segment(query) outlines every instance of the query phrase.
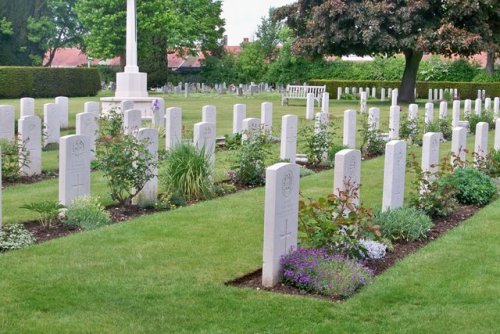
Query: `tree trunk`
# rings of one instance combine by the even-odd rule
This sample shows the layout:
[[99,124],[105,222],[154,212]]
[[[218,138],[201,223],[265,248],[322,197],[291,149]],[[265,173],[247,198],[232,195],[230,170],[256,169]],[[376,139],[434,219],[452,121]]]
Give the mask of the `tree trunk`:
[[487,54],[487,60],[485,69],[488,74],[493,74],[495,69],[494,68],[495,56],[495,52],[493,51],[488,51]]
[[415,96],[414,91],[416,86],[416,82],[419,65],[422,59],[423,55],[423,51],[407,50],[404,51],[405,59],[405,67],[404,72],[399,90],[398,98],[398,102],[415,102]]

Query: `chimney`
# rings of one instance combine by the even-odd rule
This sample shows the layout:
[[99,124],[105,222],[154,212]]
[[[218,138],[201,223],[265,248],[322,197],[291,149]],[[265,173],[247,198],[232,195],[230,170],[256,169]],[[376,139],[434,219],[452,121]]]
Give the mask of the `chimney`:
[[247,37],[243,38],[243,43],[249,43],[249,39],[250,38]]
[[224,35],[223,38],[223,45],[226,46],[228,45],[228,35]]

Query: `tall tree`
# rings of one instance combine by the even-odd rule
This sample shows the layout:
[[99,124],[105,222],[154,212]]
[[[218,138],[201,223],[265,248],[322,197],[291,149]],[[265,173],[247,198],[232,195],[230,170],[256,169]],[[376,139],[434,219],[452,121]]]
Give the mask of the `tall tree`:
[[281,41],[280,39],[280,35],[282,28],[282,23],[272,20],[272,17],[275,10],[274,8],[269,8],[269,17],[262,17],[261,22],[257,30],[256,35],[265,53],[266,59],[269,61],[273,61],[276,57],[278,52],[277,47]]
[[324,55],[344,55],[353,53],[359,55],[385,54],[390,55],[400,53],[404,54],[406,62],[399,92],[399,101],[413,101],[418,68],[424,52],[443,54],[449,56],[455,54],[467,56],[481,51],[484,45],[481,36],[485,27],[474,26],[474,22],[466,19],[478,14],[494,0],[368,0],[298,0],[296,3],[278,8],[274,16],[275,20],[284,20],[287,25],[291,27],[297,37],[294,42],[294,51],[313,57],[320,57]]

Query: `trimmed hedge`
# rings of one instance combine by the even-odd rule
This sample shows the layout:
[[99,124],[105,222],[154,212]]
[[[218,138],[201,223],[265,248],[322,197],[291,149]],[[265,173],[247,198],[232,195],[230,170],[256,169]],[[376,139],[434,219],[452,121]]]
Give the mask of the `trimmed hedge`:
[[19,98],[28,96],[34,98],[64,96],[70,97],[87,96],[95,96],[100,89],[100,81],[99,74],[97,69],[78,68],[57,68],[35,67],[0,67],[0,98]]
[[[461,99],[476,99],[478,89],[485,90],[488,97],[500,97],[500,82],[444,82],[446,81],[438,82],[417,81],[417,94],[419,98],[428,98],[428,89],[448,89],[446,88],[458,89],[459,94]],[[326,88],[332,98],[337,98],[337,88],[340,87],[370,87],[368,88],[376,87],[379,95],[380,88],[399,88],[400,84],[400,81],[378,81],[364,80],[360,81],[346,80],[309,80],[308,85],[321,86],[326,85]]]

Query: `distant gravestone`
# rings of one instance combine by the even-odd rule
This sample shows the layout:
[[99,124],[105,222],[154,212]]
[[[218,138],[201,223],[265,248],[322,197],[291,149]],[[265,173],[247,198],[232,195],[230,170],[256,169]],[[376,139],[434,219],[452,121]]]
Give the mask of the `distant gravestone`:
[[396,106],[398,105],[397,100],[398,102],[398,91],[397,89],[393,89],[391,93],[391,106]]
[[190,93],[190,88],[189,83],[185,83],[184,88],[185,98],[188,98]]
[[61,204],[67,207],[71,205],[73,200],[77,198],[90,195],[90,175],[91,171],[90,164],[90,138],[86,136],[74,135],[61,137],[60,141],[59,158],[59,200]]
[[172,148],[178,144],[182,141],[182,109],[173,107],[166,110],[165,125],[165,130],[166,136],[165,146],[167,150]]
[[410,104],[409,106],[409,110],[408,119],[411,121],[417,121],[418,119],[418,105],[416,104]]
[[272,132],[273,122],[273,104],[270,102],[265,102],[261,104],[261,122],[263,126],[263,129],[265,132],[270,134]]
[[382,102],[386,100],[386,92],[385,88],[381,88],[381,100]]
[[434,108],[434,107],[433,103],[426,103],[425,106],[425,124],[429,124],[433,122]]
[[151,105],[152,113],[152,123],[153,127],[158,128],[160,128],[164,126],[165,118],[165,103],[164,99],[160,98],[159,98],[152,100],[152,107]]
[[500,117],[500,99],[499,97],[495,97],[494,99],[493,106],[493,110],[494,118],[496,119]]
[[393,140],[386,144],[385,156],[384,175],[383,198],[382,211],[393,210],[402,207],[404,202],[405,177],[406,167],[406,145],[405,141],[399,140]]
[[374,98],[376,98],[376,87],[372,87],[371,97]]
[[25,98],[21,98],[20,101],[20,118],[26,117],[29,116],[35,116],[35,100],[32,98],[27,97]]
[[60,128],[67,128],[69,123],[69,100],[67,97],[61,96],[55,98],[55,103],[57,106],[60,122]]
[[451,160],[452,166],[457,158],[463,162],[466,160],[467,129],[462,127],[454,127],[452,131],[452,143],[451,150],[453,154]]
[[447,117],[448,109],[448,105],[447,101],[441,101],[440,104],[439,119],[446,119]]
[[337,100],[341,100],[342,96],[342,87],[338,87],[337,92]]
[[85,102],[84,105],[84,112],[87,113],[93,113],[98,116],[100,115],[100,104],[97,102]]
[[[359,187],[361,178],[361,153],[359,150],[349,149],[345,149],[338,152],[335,156],[334,179],[334,187],[333,191],[335,195],[339,195],[340,193],[345,191],[350,187]],[[353,200],[353,204],[359,205],[359,198]]]
[[243,121],[246,117],[246,105],[244,104],[235,104],[233,108],[233,134],[240,133],[242,132],[242,123]]
[[475,155],[475,162],[476,162],[480,159],[485,159],[488,152],[488,136],[489,124],[486,122],[479,122],[476,126],[475,147],[475,151],[474,149]]
[[198,150],[203,150],[207,158],[209,159],[212,170],[215,162],[215,155],[216,133],[216,127],[215,123],[201,122],[194,125],[194,137],[193,141],[195,145]]
[[495,122],[495,137],[494,148],[496,151],[500,151],[500,119],[497,119]]
[[492,106],[492,102],[491,98],[486,98],[484,104],[485,102],[485,111],[486,113],[490,113],[492,111],[491,104]]
[[472,111],[472,101],[470,99],[466,99],[464,102],[464,116],[466,117],[470,115]]
[[[157,200],[158,196],[158,179],[157,175],[158,173],[157,168],[153,168],[152,171],[153,175],[152,179],[148,180],[139,194],[134,197],[133,202],[135,204],[151,203],[153,201]],[[159,137],[157,129],[147,128],[140,128],[136,135],[137,140],[143,142],[146,146],[148,151],[153,158],[153,162],[157,162],[158,158],[158,147]]]
[[134,102],[130,100],[125,100],[121,102],[121,111],[122,113],[128,110],[130,110],[134,109]]
[[314,95],[313,93],[309,93],[307,94],[306,111],[306,119],[309,120],[313,120],[315,116],[314,112],[314,108],[315,102]]
[[433,93],[432,89],[428,89],[428,101],[431,102],[433,101],[433,96],[432,92]]
[[349,87],[345,87],[344,92],[345,90],[345,95],[348,95],[346,96],[350,95],[350,88]]
[[[0,230],[2,230],[2,168],[0,168]],[[1,146],[0,149],[0,166],[2,165],[2,161]]]
[[15,110],[13,106],[5,105],[0,105],[0,139],[4,139],[13,142],[15,139]]
[[356,145],[356,111],[354,110],[348,110],[344,111],[344,118],[343,141],[343,145],[350,149],[355,149]]
[[329,113],[329,93],[325,92],[322,96],[321,111],[327,114]]
[[60,113],[60,107],[52,103],[44,104],[44,146],[54,143],[59,143],[60,135],[60,126],[61,122]]
[[400,133],[400,107],[398,106],[392,106],[390,107],[389,128],[389,137],[392,141],[393,140],[399,139]]
[[443,100],[444,96],[444,89],[439,89],[439,99],[440,101]]
[[142,122],[142,115],[141,110],[135,109],[129,109],[131,110],[127,110],[124,112],[123,121],[123,125],[124,133],[129,135],[136,134],[139,129],[141,128]]
[[367,92],[362,92],[360,95],[360,112],[362,113],[366,113],[367,109]]
[[378,130],[380,127],[380,109],[378,108],[372,107],[374,108],[370,108],[368,112],[368,117],[369,129],[372,130]]
[[95,160],[96,145],[96,141],[98,137],[98,130],[99,128],[98,117],[95,113],[91,112],[83,112],[85,113],[80,113],[76,115],[76,134],[89,137],[90,141],[89,140],[90,148],[90,156],[91,160]]
[[452,127],[458,127],[460,121],[461,111],[460,109],[461,105],[460,101],[459,100],[455,100],[453,101],[452,120]]
[[24,161],[22,156],[20,159],[20,173],[29,176],[37,175],[41,174],[42,145],[41,138],[42,140],[41,120],[36,116],[27,116],[19,119],[19,136],[21,141],[28,156],[28,161]]
[[280,150],[280,160],[287,160],[292,163],[295,163],[296,157],[297,136],[298,126],[298,117],[295,115],[286,115],[282,117],[281,141]]
[[478,116],[480,116],[482,112],[482,100],[480,99],[476,99],[475,102],[475,114]]
[[422,153],[422,171],[431,173],[431,179],[434,179],[433,175],[437,174],[437,170],[439,162],[439,149],[440,143],[441,133],[434,133],[430,132],[425,134],[423,138]]
[[202,108],[202,122],[205,122],[212,123],[216,124],[216,107],[212,105],[207,105]]
[[264,224],[263,269],[262,270],[262,284],[266,287],[272,287],[279,282],[280,264],[281,258],[297,248],[298,228],[299,183],[300,175],[299,166],[295,164],[285,163],[278,163],[266,169],[265,203]]
[[242,121],[242,141],[246,141],[252,138],[259,133],[261,124],[260,119],[256,118],[247,118]]

